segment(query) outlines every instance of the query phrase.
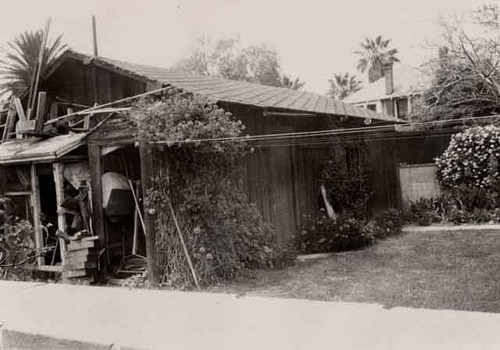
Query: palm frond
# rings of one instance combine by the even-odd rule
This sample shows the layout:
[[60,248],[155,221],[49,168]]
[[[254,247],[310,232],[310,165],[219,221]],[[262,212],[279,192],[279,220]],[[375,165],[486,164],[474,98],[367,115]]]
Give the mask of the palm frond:
[[[19,94],[28,88],[31,84],[33,73],[37,66],[41,46],[43,39],[43,30],[29,31],[20,34],[11,41],[6,44],[8,45],[0,50],[4,53],[4,59],[0,60],[0,68],[6,81],[0,84],[0,89],[8,90],[15,94]],[[47,70],[67,47],[62,41],[62,36],[60,35],[48,42],[42,57],[41,72],[42,77]]]
[[360,43],[361,50],[354,51],[354,53],[360,56],[357,66],[358,71],[363,73],[377,67],[377,66],[386,62],[399,62],[399,59],[395,56],[398,54],[398,50],[393,48],[388,48],[392,40],[390,39],[384,39],[380,34],[373,39],[371,38],[365,38],[363,42]]

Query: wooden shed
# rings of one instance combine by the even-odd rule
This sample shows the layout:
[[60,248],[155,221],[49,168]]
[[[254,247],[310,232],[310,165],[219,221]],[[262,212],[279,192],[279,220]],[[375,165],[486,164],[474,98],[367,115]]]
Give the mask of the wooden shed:
[[[388,126],[389,131],[397,120],[362,108],[358,108],[317,94],[224,79],[219,77],[199,76],[99,57],[93,57],[68,50],[59,59],[41,83],[41,90],[47,92],[50,117],[54,123],[62,116],[75,111],[171,86],[193,93],[207,96],[244,123],[250,135],[294,133],[354,128],[364,139],[368,140],[377,133],[362,133],[362,129],[368,126]],[[280,241],[284,243],[290,240],[300,229],[305,220],[318,210],[318,174],[331,138],[320,137],[312,139],[273,143],[268,142],[256,145],[256,152],[247,159],[247,169],[244,180],[250,200],[258,205],[265,219],[273,224]],[[78,144],[85,149],[90,175],[93,231],[107,247],[116,242],[130,241],[131,220],[116,225],[105,217],[102,205],[102,174],[109,172],[123,174],[135,184],[142,182],[142,187],[147,186],[148,159],[146,150],[135,146],[132,128],[125,117],[115,114],[110,119],[103,114],[72,118],[73,124],[70,128],[82,137]],[[380,186],[378,206],[391,206],[397,201],[395,187],[397,183],[393,157],[381,164],[376,179]],[[369,150],[379,159],[390,153],[388,144],[380,141]],[[147,248],[148,254],[152,247],[144,247],[144,242],[135,243],[142,249]],[[46,160],[54,162],[56,158]]]

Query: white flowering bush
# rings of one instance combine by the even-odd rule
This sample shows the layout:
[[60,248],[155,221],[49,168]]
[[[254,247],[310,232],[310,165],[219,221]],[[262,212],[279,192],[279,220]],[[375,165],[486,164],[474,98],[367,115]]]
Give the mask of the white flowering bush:
[[500,141],[500,127],[491,125],[487,126],[476,126],[454,135],[451,140],[450,144],[441,157],[435,159],[438,171],[438,178],[441,184],[444,188],[452,189],[458,186],[464,186],[470,189],[482,189],[490,191],[498,192],[500,183],[499,179]]

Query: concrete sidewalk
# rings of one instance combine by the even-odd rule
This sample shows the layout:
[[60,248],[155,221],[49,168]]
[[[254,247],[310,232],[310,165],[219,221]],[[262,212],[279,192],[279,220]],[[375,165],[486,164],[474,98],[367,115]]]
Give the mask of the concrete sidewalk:
[[316,349],[324,348],[357,349],[500,349],[500,314],[424,310],[397,308],[388,310],[378,305],[259,298],[217,294],[134,290],[119,288],[89,287],[51,284],[8,282],[0,282],[0,322],[5,321],[2,328],[4,349],[22,348],[39,349],[220,349]]

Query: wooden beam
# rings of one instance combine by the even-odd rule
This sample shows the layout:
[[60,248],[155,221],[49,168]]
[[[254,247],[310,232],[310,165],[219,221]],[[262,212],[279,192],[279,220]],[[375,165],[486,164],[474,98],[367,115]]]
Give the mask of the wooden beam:
[[[41,206],[39,186],[39,180],[37,172],[36,164],[32,164],[30,173],[31,177],[32,203],[33,209],[33,219],[35,234],[35,243],[37,252],[41,251],[44,247],[43,246],[43,236],[41,218]],[[37,262],[38,266],[44,265],[44,257],[42,256],[37,257]]]
[[27,120],[22,104],[20,99],[16,97],[14,99],[14,104],[20,121],[25,123]]
[[121,103],[127,102],[151,95],[163,92],[172,89],[171,85],[163,88],[151,91],[146,92],[136,95],[124,98],[106,103],[80,111],[76,113],[69,113],[63,116],[50,120],[45,124],[51,124],[59,122],[61,120],[72,117],[76,115],[84,114],[86,113],[90,114],[91,112],[95,114],[97,110],[102,110],[103,108],[108,107]]
[[36,113],[35,131],[36,133],[40,133],[43,131],[43,127],[45,122],[45,115],[46,105],[47,93],[45,92],[39,92],[38,97],[38,101]]
[[[155,223],[156,219],[156,215],[145,208],[144,212],[146,245],[146,249],[148,272],[149,280],[152,285],[156,285],[160,282],[156,246],[156,227]],[[148,193],[148,189],[152,187],[153,183],[152,181],[154,173],[152,151],[151,147],[143,143],[139,144],[141,171],[142,193],[144,194]]]
[[[53,171],[56,193],[57,208],[58,220],[58,230],[66,234],[68,234],[66,218],[66,214],[62,209],[62,204],[65,198],[64,183],[64,165],[61,163],[53,163]],[[67,261],[67,248],[66,243],[63,238],[59,238],[59,243],[61,259],[63,267]]]
[[40,78],[43,65],[43,59],[46,46],[48,38],[48,34],[50,27],[51,18],[49,17],[43,32],[42,42],[39,50],[39,54],[37,62],[35,82],[34,82],[32,98],[33,97],[30,105],[28,105],[28,114],[27,118],[30,119],[32,111],[35,105],[35,101]]
[[[94,234],[98,236],[101,247],[108,248],[108,242],[104,224],[104,215],[102,203],[102,168],[101,147],[98,145],[88,145],[89,162],[89,166],[91,177],[91,192],[92,214],[92,218]],[[109,250],[106,248],[107,256],[109,256]]]
[[15,109],[10,109],[7,115],[7,119],[5,124],[3,133],[2,138],[2,142],[3,142],[9,139],[10,134],[14,133],[15,119],[16,113]]
[[7,196],[30,196],[32,195],[32,191],[11,191],[9,192],[5,192],[4,195]]
[[49,119],[52,119],[58,117],[58,109],[59,103],[57,102],[52,102],[49,109]]
[[96,20],[95,15],[92,15],[92,25],[93,43],[93,53],[94,57],[97,57],[98,55],[98,48],[97,37]]

